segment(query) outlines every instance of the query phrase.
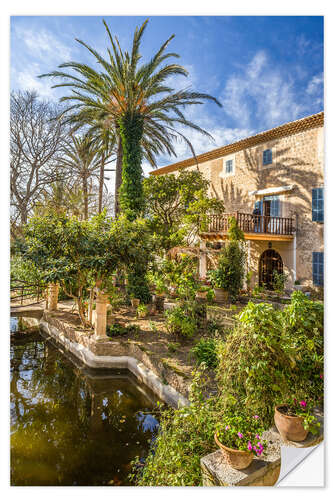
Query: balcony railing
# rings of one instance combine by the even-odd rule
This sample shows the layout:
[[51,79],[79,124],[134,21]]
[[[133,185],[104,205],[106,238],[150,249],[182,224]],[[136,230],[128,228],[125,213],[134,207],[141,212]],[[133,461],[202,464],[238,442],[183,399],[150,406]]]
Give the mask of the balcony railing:
[[279,217],[275,217],[238,212],[233,213],[225,213],[221,215],[210,215],[208,223],[208,232],[227,232],[229,228],[229,217],[235,217],[240,228],[245,233],[260,233],[276,235],[292,235],[295,230],[292,218]]

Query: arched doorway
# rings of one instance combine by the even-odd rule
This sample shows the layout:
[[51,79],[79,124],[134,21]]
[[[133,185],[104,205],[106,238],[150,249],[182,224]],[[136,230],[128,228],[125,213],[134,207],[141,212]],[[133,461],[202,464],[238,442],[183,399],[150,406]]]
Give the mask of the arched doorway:
[[283,273],[283,262],[281,257],[279,253],[271,249],[267,249],[269,250],[264,251],[260,257],[259,264],[259,285],[261,286],[265,285],[265,287],[269,289],[273,289],[273,271],[276,270],[280,273]]

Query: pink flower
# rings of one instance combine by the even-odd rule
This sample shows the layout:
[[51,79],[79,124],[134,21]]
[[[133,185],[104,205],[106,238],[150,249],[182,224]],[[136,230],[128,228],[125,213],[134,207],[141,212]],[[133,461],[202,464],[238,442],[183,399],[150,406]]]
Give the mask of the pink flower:
[[320,374],[320,378],[323,379],[323,374]]
[[306,401],[302,400],[300,402],[300,406],[302,406],[302,408],[306,408],[307,404]]
[[258,439],[259,441],[260,437],[257,433],[255,437],[257,438],[255,439]]
[[250,441],[249,440],[248,445],[247,447],[250,452],[252,449],[252,445]]
[[239,438],[243,438],[243,434],[240,432],[237,433],[237,434]]
[[254,418],[257,419],[260,417],[258,415],[254,415]]
[[228,424],[225,428],[225,430],[229,430],[230,428],[230,426]]

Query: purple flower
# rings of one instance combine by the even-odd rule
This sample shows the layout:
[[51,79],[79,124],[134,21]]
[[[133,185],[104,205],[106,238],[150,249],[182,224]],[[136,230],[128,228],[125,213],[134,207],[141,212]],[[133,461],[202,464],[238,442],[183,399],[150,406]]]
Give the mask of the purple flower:
[[249,440],[248,445],[247,447],[250,452],[252,449],[252,445],[250,441]]
[[229,430],[230,428],[230,426],[228,424],[225,428],[225,430]]
[[237,434],[239,438],[243,438],[243,434],[240,432],[237,433]]
[[300,402],[300,406],[302,406],[302,408],[306,408],[307,404],[306,401],[302,400]]

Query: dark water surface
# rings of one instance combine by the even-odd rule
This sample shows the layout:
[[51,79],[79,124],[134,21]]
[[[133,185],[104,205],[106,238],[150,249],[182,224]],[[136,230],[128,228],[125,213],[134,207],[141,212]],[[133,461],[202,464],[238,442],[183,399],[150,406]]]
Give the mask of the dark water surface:
[[38,333],[20,335],[14,334],[11,344],[11,485],[126,485],[130,484],[127,476],[130,471],[130,461],[137,456],[144,458],[157,431],[158,423],[152,412],[156,399],[152,392],[138,383],[128,372],[85,369],[62,352],[59,347],[46,340]]

